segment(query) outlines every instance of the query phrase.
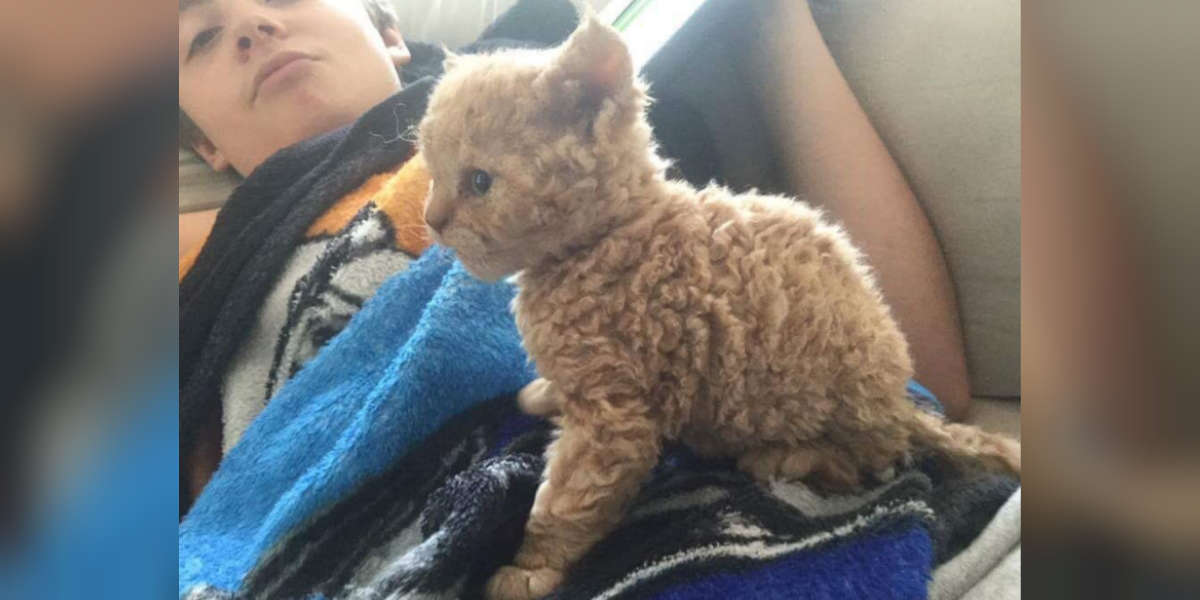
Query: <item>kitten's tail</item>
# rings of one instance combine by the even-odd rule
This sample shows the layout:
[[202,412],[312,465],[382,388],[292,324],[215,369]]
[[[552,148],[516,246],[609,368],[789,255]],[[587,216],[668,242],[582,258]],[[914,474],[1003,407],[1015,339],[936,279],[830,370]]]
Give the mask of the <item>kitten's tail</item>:
[[912,440],[918,448],[930,450],[943,456],[953,463],[963,466],[979,466],[991,471],[1005,472],[1019,476],[1021,469],[1021,447],[1018,441],[1003,435],[987,432],[975,426],[948,423],[939,417],[918,409],[911,423]]

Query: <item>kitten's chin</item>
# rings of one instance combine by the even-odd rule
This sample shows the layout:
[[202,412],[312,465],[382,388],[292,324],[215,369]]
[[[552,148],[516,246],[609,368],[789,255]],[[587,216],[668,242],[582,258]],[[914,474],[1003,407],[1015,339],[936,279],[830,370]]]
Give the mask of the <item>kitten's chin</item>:
[[520,269],[505,268],[499,265],[483,263],[468,259],[460,254],[458,258],[466,271],[476,278],[489,283],[493,283],[517,272]]
[[462,229],[453,229],[446,233],[434,238],[439,244],[452,248],[458,260],[470,275],[485,282],[495,282],[519,271],[519,257],[510,252],[489,248],[475,233]]

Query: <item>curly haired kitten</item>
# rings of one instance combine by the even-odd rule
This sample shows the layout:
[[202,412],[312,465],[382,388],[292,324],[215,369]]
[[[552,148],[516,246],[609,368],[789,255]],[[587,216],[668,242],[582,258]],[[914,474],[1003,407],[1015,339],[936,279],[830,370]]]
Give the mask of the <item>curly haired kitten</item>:
[[614,526],[656,463],[664,440],[681,440],[703,456],[737,457],[739,466],[757,479],[803,479],[829,490],[855,489],[866,475],[885,473],[912,450],[925,449],[993,468],[1019,471],[1019,446],[1013,441],[962,425],[947,425],[915,408],[904,391],[913,370],[904,339],[860,257],[843,232],[814,209],[791,198],[732,193],[718,186],[700,190],[666,179],[644,115],[647,94],[633,75],[630,54],[615,31],[589,17],[562,47],[553,51],[508,51],[492,55],[451,57],[419,130],[421,147],[433,177],[425,216],[437,242],[453,247],[467,270],[489,281],[519,272],[516,321],[542,378],[521,392],[522,405],[535,413],[556,413],[562,433],[547,451],[549,461],[514,566],[503,567],[487,585],[490,598],[538,598],[556,589],[565,571]]

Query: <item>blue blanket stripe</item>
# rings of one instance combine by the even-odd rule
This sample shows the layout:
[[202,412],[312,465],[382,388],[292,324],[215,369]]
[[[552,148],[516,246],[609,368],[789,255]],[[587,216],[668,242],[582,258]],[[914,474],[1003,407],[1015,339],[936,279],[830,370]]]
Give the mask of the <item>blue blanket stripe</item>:
[[263,553],[299,524],[402,456],[453,416],[487,399],[514,392],[534,377],[508,309],[515,290],[507,284],[484,284],[474,279],[444,249],[434,248],[385,284],[339,335],[277,394],[230,453],[180,527],[179,594],[200,583],[233,591]]
[[931,570],[932,548],[929,535],[916,521],[910,521],[907,526],[886,532],[869,534],[814,552],[791,554],[762,566],[733,569],[672,584],[652,595],[656,600],[708,600],[716,598],[753,598],[757,600],[787,599],[826,600],[854,598],[860,600],[915,600],[926,598],[927,573]]

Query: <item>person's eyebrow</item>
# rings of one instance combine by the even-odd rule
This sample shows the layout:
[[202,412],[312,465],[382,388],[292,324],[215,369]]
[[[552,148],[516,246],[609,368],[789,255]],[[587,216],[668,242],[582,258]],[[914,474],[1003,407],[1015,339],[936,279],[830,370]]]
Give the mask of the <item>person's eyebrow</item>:
[[212,0],[179,0],[179,12],[181,15],[186,11],[190,9],[204,4],[208,4],[212,2]]

